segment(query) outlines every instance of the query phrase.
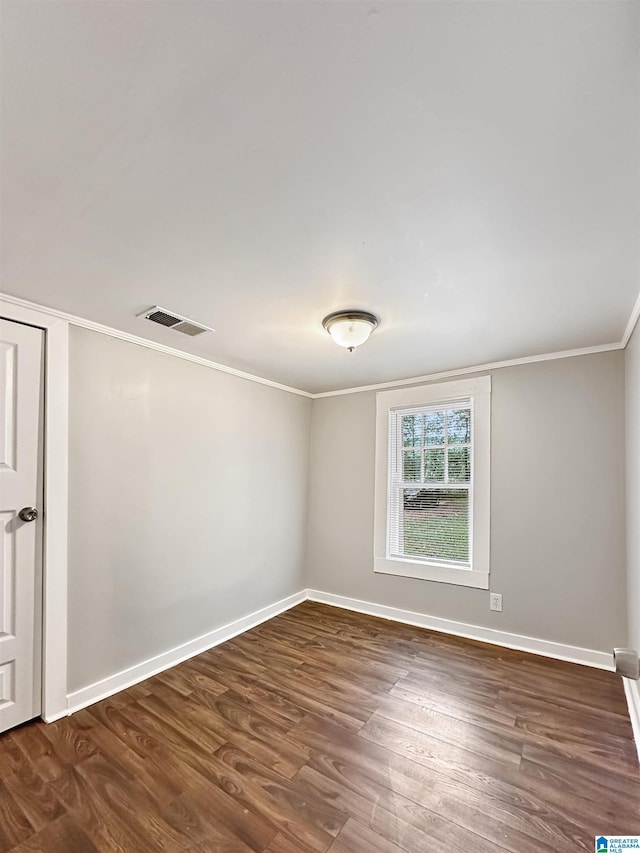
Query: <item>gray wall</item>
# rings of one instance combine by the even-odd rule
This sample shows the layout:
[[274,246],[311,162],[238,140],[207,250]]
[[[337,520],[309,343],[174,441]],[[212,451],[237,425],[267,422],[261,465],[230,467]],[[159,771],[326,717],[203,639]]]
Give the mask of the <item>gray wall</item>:
[[187,641],[300,590],[304,585],[302,570],[308,484],[308,441],[312,401],[72,326],[70,362],[70,449],[69,686],[70,692]]
[[364,392],[313,400],[307,558],[307,585],[312,588],[441,617],[530,636],[610,652],[614,645],[626,642],[624,447],[624,353],[613,352],[493,370],[492,413],[492,460],[491,589],[504,595],[504,613],[490,613],[488,592],[439,583],[373,574],[375,392]]
[[625,352],[626,404],[627,497],[627,566],[629,638],[628,642],[630,647],[640,650],[640,324],[635,330]]
[[[504,613],[489,613],[487,592],[372,573],[375,392],[362,392],[312,401],[75,327],[71,328],[69,646],[69,691],[74,691],[299,591],[304,586],[473,624],[606,651],[627,642],[624,493],[624,359],[620,352],[507,368],[493,372],[492,441],[492,589],[504,594]],[[640,649],[640,337],[637,331],[626,353],[629,552],[629,613],[631,644]]]

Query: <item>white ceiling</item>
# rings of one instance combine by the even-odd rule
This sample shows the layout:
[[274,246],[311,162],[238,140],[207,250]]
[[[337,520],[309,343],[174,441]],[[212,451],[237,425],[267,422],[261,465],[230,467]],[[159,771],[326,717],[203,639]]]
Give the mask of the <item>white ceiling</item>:
[[[304,2],[147,2],[4,1],[2,5],[2,290],[287,384],[315,392],[407,377],[481,363],[619,341],[639,288],[640,181],[639,2]],[[334,345],[320,325],[324,315],[345,307],[377,312],[382,324],[365,346],[351,355]],[[217,329],[195,341],[135,318],[136,313],[156,303]]]

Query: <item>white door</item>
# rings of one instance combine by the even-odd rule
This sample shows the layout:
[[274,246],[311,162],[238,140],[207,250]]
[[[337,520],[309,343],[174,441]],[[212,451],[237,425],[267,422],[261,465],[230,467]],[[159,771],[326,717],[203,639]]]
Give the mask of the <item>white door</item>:
[[41,639],[42,605],[41,581],[42,503],[43,367],[43,330],[0,319],[0,732],[39,715],[41,711]]

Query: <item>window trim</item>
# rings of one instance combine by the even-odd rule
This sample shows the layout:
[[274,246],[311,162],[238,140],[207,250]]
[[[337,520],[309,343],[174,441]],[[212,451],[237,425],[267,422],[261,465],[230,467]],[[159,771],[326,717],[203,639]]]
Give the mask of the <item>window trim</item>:
[[[376,396],[376,450],[374,544],[374,572],[485,589],[489,589],[490,555],[490,435],[491,413],[491,375],[380,392]],[[471,528],[470,551],[471,557],[470,566],[456,566],[449,562],[416,560],[406,557],[390,556],[389,551],[389,476],[392,460],[391,454],[398,451],[389,443],[389,414],[391,410],[419,408],[435,404],[444,405],[471,398],[474,412],[474,430],[472,438],[472,479],[470,524]]]

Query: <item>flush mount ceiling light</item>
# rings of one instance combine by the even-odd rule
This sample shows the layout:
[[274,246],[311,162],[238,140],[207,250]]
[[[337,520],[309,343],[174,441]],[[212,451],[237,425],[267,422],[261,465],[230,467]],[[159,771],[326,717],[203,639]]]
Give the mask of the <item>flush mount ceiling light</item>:
[[347,348],[350,353],[358,346],[366,342],[372,332],[379,324],[378,318],[373,314],[369,312],[354,310],[335,312],[325,317],[322,324],[325,329],[338,345]]

